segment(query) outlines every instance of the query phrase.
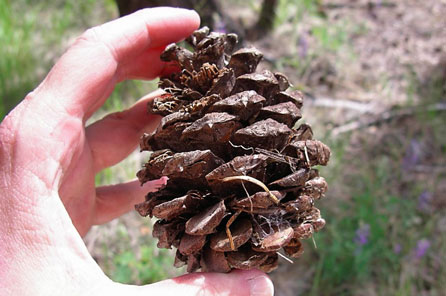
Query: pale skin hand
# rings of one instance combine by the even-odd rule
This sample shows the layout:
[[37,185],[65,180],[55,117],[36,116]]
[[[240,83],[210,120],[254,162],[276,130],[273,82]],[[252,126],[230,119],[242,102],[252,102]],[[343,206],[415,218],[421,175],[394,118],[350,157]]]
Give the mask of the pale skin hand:
[[150,285],[138,287],[114,283],[105,276],[88,252],[81,238],[93,225],[107,222],[132,209],[133,205],[143,200],[145,192],[156,189],[160,182],[154,180],[142,189],[136,181],[95,189],[94,175],[103,169],[121,161],[136,147],[141,134],[152,129],[157,125],[159,118],[146,116],[146,103],[157,94],[148,95],[126,111],[112,114],[85,128],[85,122],[105,101],[117,83],[126,79],[152,79],[166,71],[166,65],[159,60],[159,55],[166,44],[183,39],[199,26],[199,16],[194,12],[180,9],[158,8],[144,10],[126,17],[86,31],[64,54],[38,88],[31,93],[5,118],[0,127],[0,288],[2,295],[238,295],[272,295],[272,284],[268,277],[260,271],[237,271],[227,274],[203,273],[192,274]]

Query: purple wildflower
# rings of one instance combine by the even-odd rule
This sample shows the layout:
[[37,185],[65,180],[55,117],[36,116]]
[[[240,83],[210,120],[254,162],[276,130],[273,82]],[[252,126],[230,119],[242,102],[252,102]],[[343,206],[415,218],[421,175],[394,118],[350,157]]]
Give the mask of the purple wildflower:
[[401,245],[398,243],[396,245],[395,243],[393,250],[395,254],[400,254],[402,249]]
[[368,241],[370,233],[370,226],[369,224],[365,224],[356,230],[356,235],[354,239],[354,241],[358,246],[362,246],[368,243]]
[[420,162],[422,151],[422,146],[420,142],[414,139],[412,139],[409,146],[406,150],[405,155],[402,161],[402,168],[405,170],[409,170],[411,169]]
[[429,212],[431,209],[432,193],[427,191],[425,191],[419,195],[418,200],[418,209],[425,212]]
[[306,37],[304,36],[306,35],[303,35],[299,37],[298,41],[298,45],[299,51],[298,49],[298,54],[300,58],[304,58],[307,56],[308,50],[308,42]]
[[226,23],[220,18],[218,18],[215,22],[214,27],[214,31],[216,32],[223,33],[227,33]]
[[431,244],[429,240],[425,239],[422,239],[417,242],[417,245],[414,250],[414,258],[418,260],[425,256],[428,249],[430,248]]

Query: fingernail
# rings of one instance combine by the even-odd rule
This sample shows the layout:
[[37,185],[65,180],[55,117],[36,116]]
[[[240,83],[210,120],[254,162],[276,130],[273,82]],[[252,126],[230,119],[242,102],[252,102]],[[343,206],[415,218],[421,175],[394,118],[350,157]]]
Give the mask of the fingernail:
[[248,282],[250,290],[250,295],[253,296],[270,296],[274,295],[274,287],[272,282],[268,276],[264,275],[261,275],[254,278],[248,280]]

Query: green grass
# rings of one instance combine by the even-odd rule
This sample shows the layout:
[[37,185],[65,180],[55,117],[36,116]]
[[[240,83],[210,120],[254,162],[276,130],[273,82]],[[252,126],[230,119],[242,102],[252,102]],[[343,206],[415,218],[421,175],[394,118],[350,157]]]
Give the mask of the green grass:
[[36,67],[38,62],[37,58],[31,55],[33,47],[32,39],[36,21],[36,14],[32,13],[28,14],[23,17],[18,17],[18,13],[12,5],[10,1],[0,0],[0,38],[2,45],[0,48],[0,79],[0,98],[2,99],[0,113],[0,119],[2,119],[7,111],[11,109],[24,95],[32,89],[38,81],[35,76]]
[[[374,191],[367,191],[353,197],[351,201],[341,202],[336,213],[326,210],[325,212],[326,218],[329,222],[325,230],[316,236],[316,242],[318,246],[319,263],[317,268],[311,295],[321,295],[323,291],[329,291],[328,295],[339,295],[348,294],[352,287],[357,287],[368,282],[379,274],[387,275],[385,279],[393,283],[398,279],[394,277],[400,273],[398,264],[399,256],[393,250],[398,239],[392,235],[389,225],[392,221],[407,221],[413,211],[413,203],[409,202],[405,204],[399,197],[374,195]],[[360,245],[355,241],[357,231],[368,226],[369,234],[366,244]],[[395,216],[395,206],[406,208],[403,217]],[[385,277],[378,277],[379,281]]]
[[168,278],[169,274],[166,267],[173,265],[173,257],[171,253],[165,250],[159,251],[153,241],[151,239],[151,244],[142,246],[139,254],[135,254],[132,250],[127,250],[120,254],[114,255],[113,262],[115,267],[109,277],[118,282],[125,283],[149,284],[155,282]]
[[[278,5],[276,15],[275,28],[283,27],[287,29],[284,35],[284,43],[280,45],[286,48],[286,53],[276,59],[273,63],[275,68],[288,74],[295,80],[294,83],[297,88],[307,90],[311,87],[321,86],[318,84],[332,84],[326,78],[333,75],[332,73],[342,73],[346,63],[354,63],[356,59],[356,55],[353,50],[350,40],[351,36],[356,35],[364,35],[367,31],[364,25],[355,24],[347,18],[336,20],[328,19],[322,7],[322,1],[316,0],[281,0]],[[320,72],[320,80],[311,77],[315,70]]]
[[[315,236],[316,250],[308,246],[302,261],[312,273],[310,288],[302,295],[441,295],[446,289],[446,271],[444,266],[446,255],[446,239],[444,227],[445,207],[435,204],[431,213],[418,209],[418,197],[425,191],[433,191],[445,178],[444,174],[427,179],[408,178],[409,173],[400,168],[412,140],[425,143],[430,150],[430,164],[446,166],[446,125],[444,112],[430,112],[417,115],[403,126],[395,124],[380,126],[378,130],[396,131],[378,143],[365,136],[355,141],[348,137],[327,140],[333,152],[329,167],[320,169],[335,193],[340,191],[340,196],[332,196],[318,203],[327,222],[327,227]],[[0,104],[0,119],[43,79],[53,63],[67,47],[72,39],[87,28],[117,16],[116,6],[112,0],[62,1],[0,0]],[[139,225],[130,224],[124,219],[99,228],[100,242],[94,252],[102,268],[113,280],[125,283],[146,284],[176,275],[181,271],[172,272],[173,255],[171,251],[158,249],[150,233],[152,222],[147,219],[130,218]],[[299,58],[297,50],[290,56],[278,59],[275,68],[290,67],[298,77],[303,76],[316,60],[326,56],[335,57],[348,51],[350,34],[366,34],[365,28],[347,23],[329,24],[319,9],[319,0],[281,0],[277,12],[276,29],[287,22],[295,29],[286,43],[298,44],[300,30],[309,29],[312,42],[305,57]],[[430,103],[444,102],[445,94],[443,68],[433,69],[430,79],[420,82],[409,68],[407,73],[409,105],[420,99]],[[127,81],[117,85],[110,98],[95,116],[94,120],[106,114],[126,108],[143,95],[155,88],[155,82]],[[96,185],[117,183],[132,179],[140,166],[140,157],[133,157],[96,175]],[[426,238],[431,244],[424,257],[413,258],[418,243]],[[368,229],[367,242],[360,246],[357,241],[357,229]],[[351,145],[361,146],[360,152],[352,155]],[[385,85],[387,78],[383,77],[381,83]]]
[[[137,246],[135,246],[134,237],[135,234],[130,234],[125,224],[119,224],[115,230],[111,241],[102,244],[102,267],[105,273],[113,280],[121,283],[134,284],[148,284],[168,278],[179,274],[178,270],[173,271],[174,254],[172,250],[158,249],[155,241],[149,234],[140,235],[136,238]],[[148,229],[152,227],[150,221],[146,219],[141,225],[141,229],[145,228]]]
[[[396,134],[406,132],[406,137],[396,142],[394,136],[383,137],[381,142],[365,140],[362,153],[352,155],[348,146],[349,137],[328,141],[333,152],[330,166],[322,172],[331,186],[344,188],[345,196],[330,196],[336,199],[326,200],[318,204],[328,225],[314,237],[318,248],[311,251],[313,258],[308,260],[308,264],[315,267],[311,289],[302,295],[376,295],[440,295],[445,288],[446,272],[443,267],[446,254],[446,239],[439,228],[446,213],[444,206],[429,205],[433,209],[427,212],[420,207],[420,196],[425,192],[434,192],[437,185],[443,181],[445,177],[432,175],[427,179],[414,179],[402,165],[412,140],[430,143],[433,155],[437,155],[438,163],[446,164],[445,139],[439,135],[445,131],[444,113],[438,112],[421,119],[415,116],[411,120],[409,132],[405,131],[403,126],[392,124],[382,127]],[[416,254],[418,243],[426,239],[430,244],[425,254],[417,258]],[[367,240],[363,245],[357,242],[357,232],[366,226],[369,230]]]
[[[441,254],[442,245],[444,249],[444,240],[431,236],[435,233],[434,226],[439,220],[440,216],[430,217],[420,215],[416,208],[416,193],[411,196],[396,196],[381,189],[386,186],[384,180],[374,180],[374,184],[360,184],[366,188],[363,192],[354,194],[350,200],[339,202],[335,209],[321,205],[321,209],[328,222],[326,228],[315,237],[318,248],[315,252],[317,259],[312,288],[309,295],[360,295],[364,287],[372,285],[374,290],[380,295],[412,295],[410,291],[422,291],[427,288],[435,290],[435,285],[441,285],[440,276],[444,277],[444,270],[441,275],[435,274],[432,258],[435,253]],[[424,257],[419,260],[414,259],[414,252],[418,241],[425,238],[429,239],[433,244]],[[358,230],[368,225],[369,233],[366,244],[361,245],[356,242]],[[429,276],[436,278],[434,282],[424,281],[421,276]],[[359,175],[356,181],[365,180],[369,175]]]
[[40,83],[58,58],[68,46],[72,39],[80,34],[87,28],[104,22],[117,16],[116,8],[113,0],[104,0],[100,1],[90,0],[79,1],[71,0],[42,1],[24,0],[13,1],[9,0],[0,0],[0,53],[0,120],[31,91]]

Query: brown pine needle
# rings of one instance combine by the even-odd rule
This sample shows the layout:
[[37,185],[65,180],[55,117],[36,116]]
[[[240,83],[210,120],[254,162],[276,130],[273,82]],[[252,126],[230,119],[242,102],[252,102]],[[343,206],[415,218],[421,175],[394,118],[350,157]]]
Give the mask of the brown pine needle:
[[233,251],[237,250],[235,248],[235,247],[232,235],[229,227],[230,227],[235,220],[238,216],[239,214],[240,216],[241,211],[239,210],[230,218],[226,224],[226,233],[230,243],[231,249]]
[[279,200],[268,188],[265,184],[257,179],[254,178],[249,176],[232,176],[222,179],[223,183],[224,182],[239,180],[246,181],[253,183],[263,188],[268,194],[271,199],[275,204],[279,204],[280,201]]

